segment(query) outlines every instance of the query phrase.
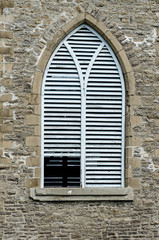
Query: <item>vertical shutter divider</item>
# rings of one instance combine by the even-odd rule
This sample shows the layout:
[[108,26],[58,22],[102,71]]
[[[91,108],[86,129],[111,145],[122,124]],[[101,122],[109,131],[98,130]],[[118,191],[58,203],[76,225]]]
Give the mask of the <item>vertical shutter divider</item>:
[[84,82],[83,77],[80,65],[77,58],[70,45],[69,45],[66,40],[64,43],[66,47],[70,53],[74,61],[75,65],[76,65],[80,80],[81,90],[81,163],[80,161],[81,169],[81,187],[84,187],[85,185],[85,155],[86,143],[85,145],[86,137],[86,117],[86,91],[85,80]]

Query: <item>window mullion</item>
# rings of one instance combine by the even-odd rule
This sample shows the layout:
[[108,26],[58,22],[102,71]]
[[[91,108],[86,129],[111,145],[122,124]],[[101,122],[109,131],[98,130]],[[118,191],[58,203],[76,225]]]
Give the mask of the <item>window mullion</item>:
[[80,80],[81,90],[81,187],[85,187],[85,158],[86,140],[85,134],[86,124],[85,118],[86,112],[86,90],[85,83],[83,77],[81,68],[77,58],[71,47],[66,40],[64,43],[66,47],[70,53],[74,61],[75,65],[76,65]]

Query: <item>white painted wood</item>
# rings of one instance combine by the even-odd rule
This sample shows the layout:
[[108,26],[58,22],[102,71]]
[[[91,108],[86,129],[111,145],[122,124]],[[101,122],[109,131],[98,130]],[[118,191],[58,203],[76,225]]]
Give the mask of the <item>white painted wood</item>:
[[[83,24],[70,33],[60,44],[55,51],[50,59],[45,72],[42,90],[42,116],[42,157],[47,156],[80,156],[81,160],[81,187],[124,187],[124,142],[125,135],[124,131],[125,127],[125,87],[122,72],[119,63],[112,50],[109,46],[99,34],[87,25]],[[42,177],[44,170],[42,166]]]

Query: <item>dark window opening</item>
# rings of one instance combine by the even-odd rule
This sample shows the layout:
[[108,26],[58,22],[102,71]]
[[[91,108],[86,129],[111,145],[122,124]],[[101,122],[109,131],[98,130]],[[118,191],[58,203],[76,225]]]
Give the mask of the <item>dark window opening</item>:
[[80,187],[80,158],[78,157],[66,157],[68,156],[61,157],[57,157],[51,156],[53,157],[45,157],[44,162],[45,162],[44,167],[44,187]]

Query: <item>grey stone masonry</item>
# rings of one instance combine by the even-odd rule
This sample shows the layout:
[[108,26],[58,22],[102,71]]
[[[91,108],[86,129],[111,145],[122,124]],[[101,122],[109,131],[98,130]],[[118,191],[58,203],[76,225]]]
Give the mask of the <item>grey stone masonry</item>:
[[[159,240],[159,0],[16,0],[0,0],[0,240],[136,240]],[[66,189],[41,189],[42,174],[41,168],[42,164],[41,153],[41,89],[44,72],[50,57],[60,42],[74,29],[82,23],[86,23],[96,30],[108,43],[113,50],[121,65],[126,87],[126,116],[125,139],[125,188],[121,189]]]

